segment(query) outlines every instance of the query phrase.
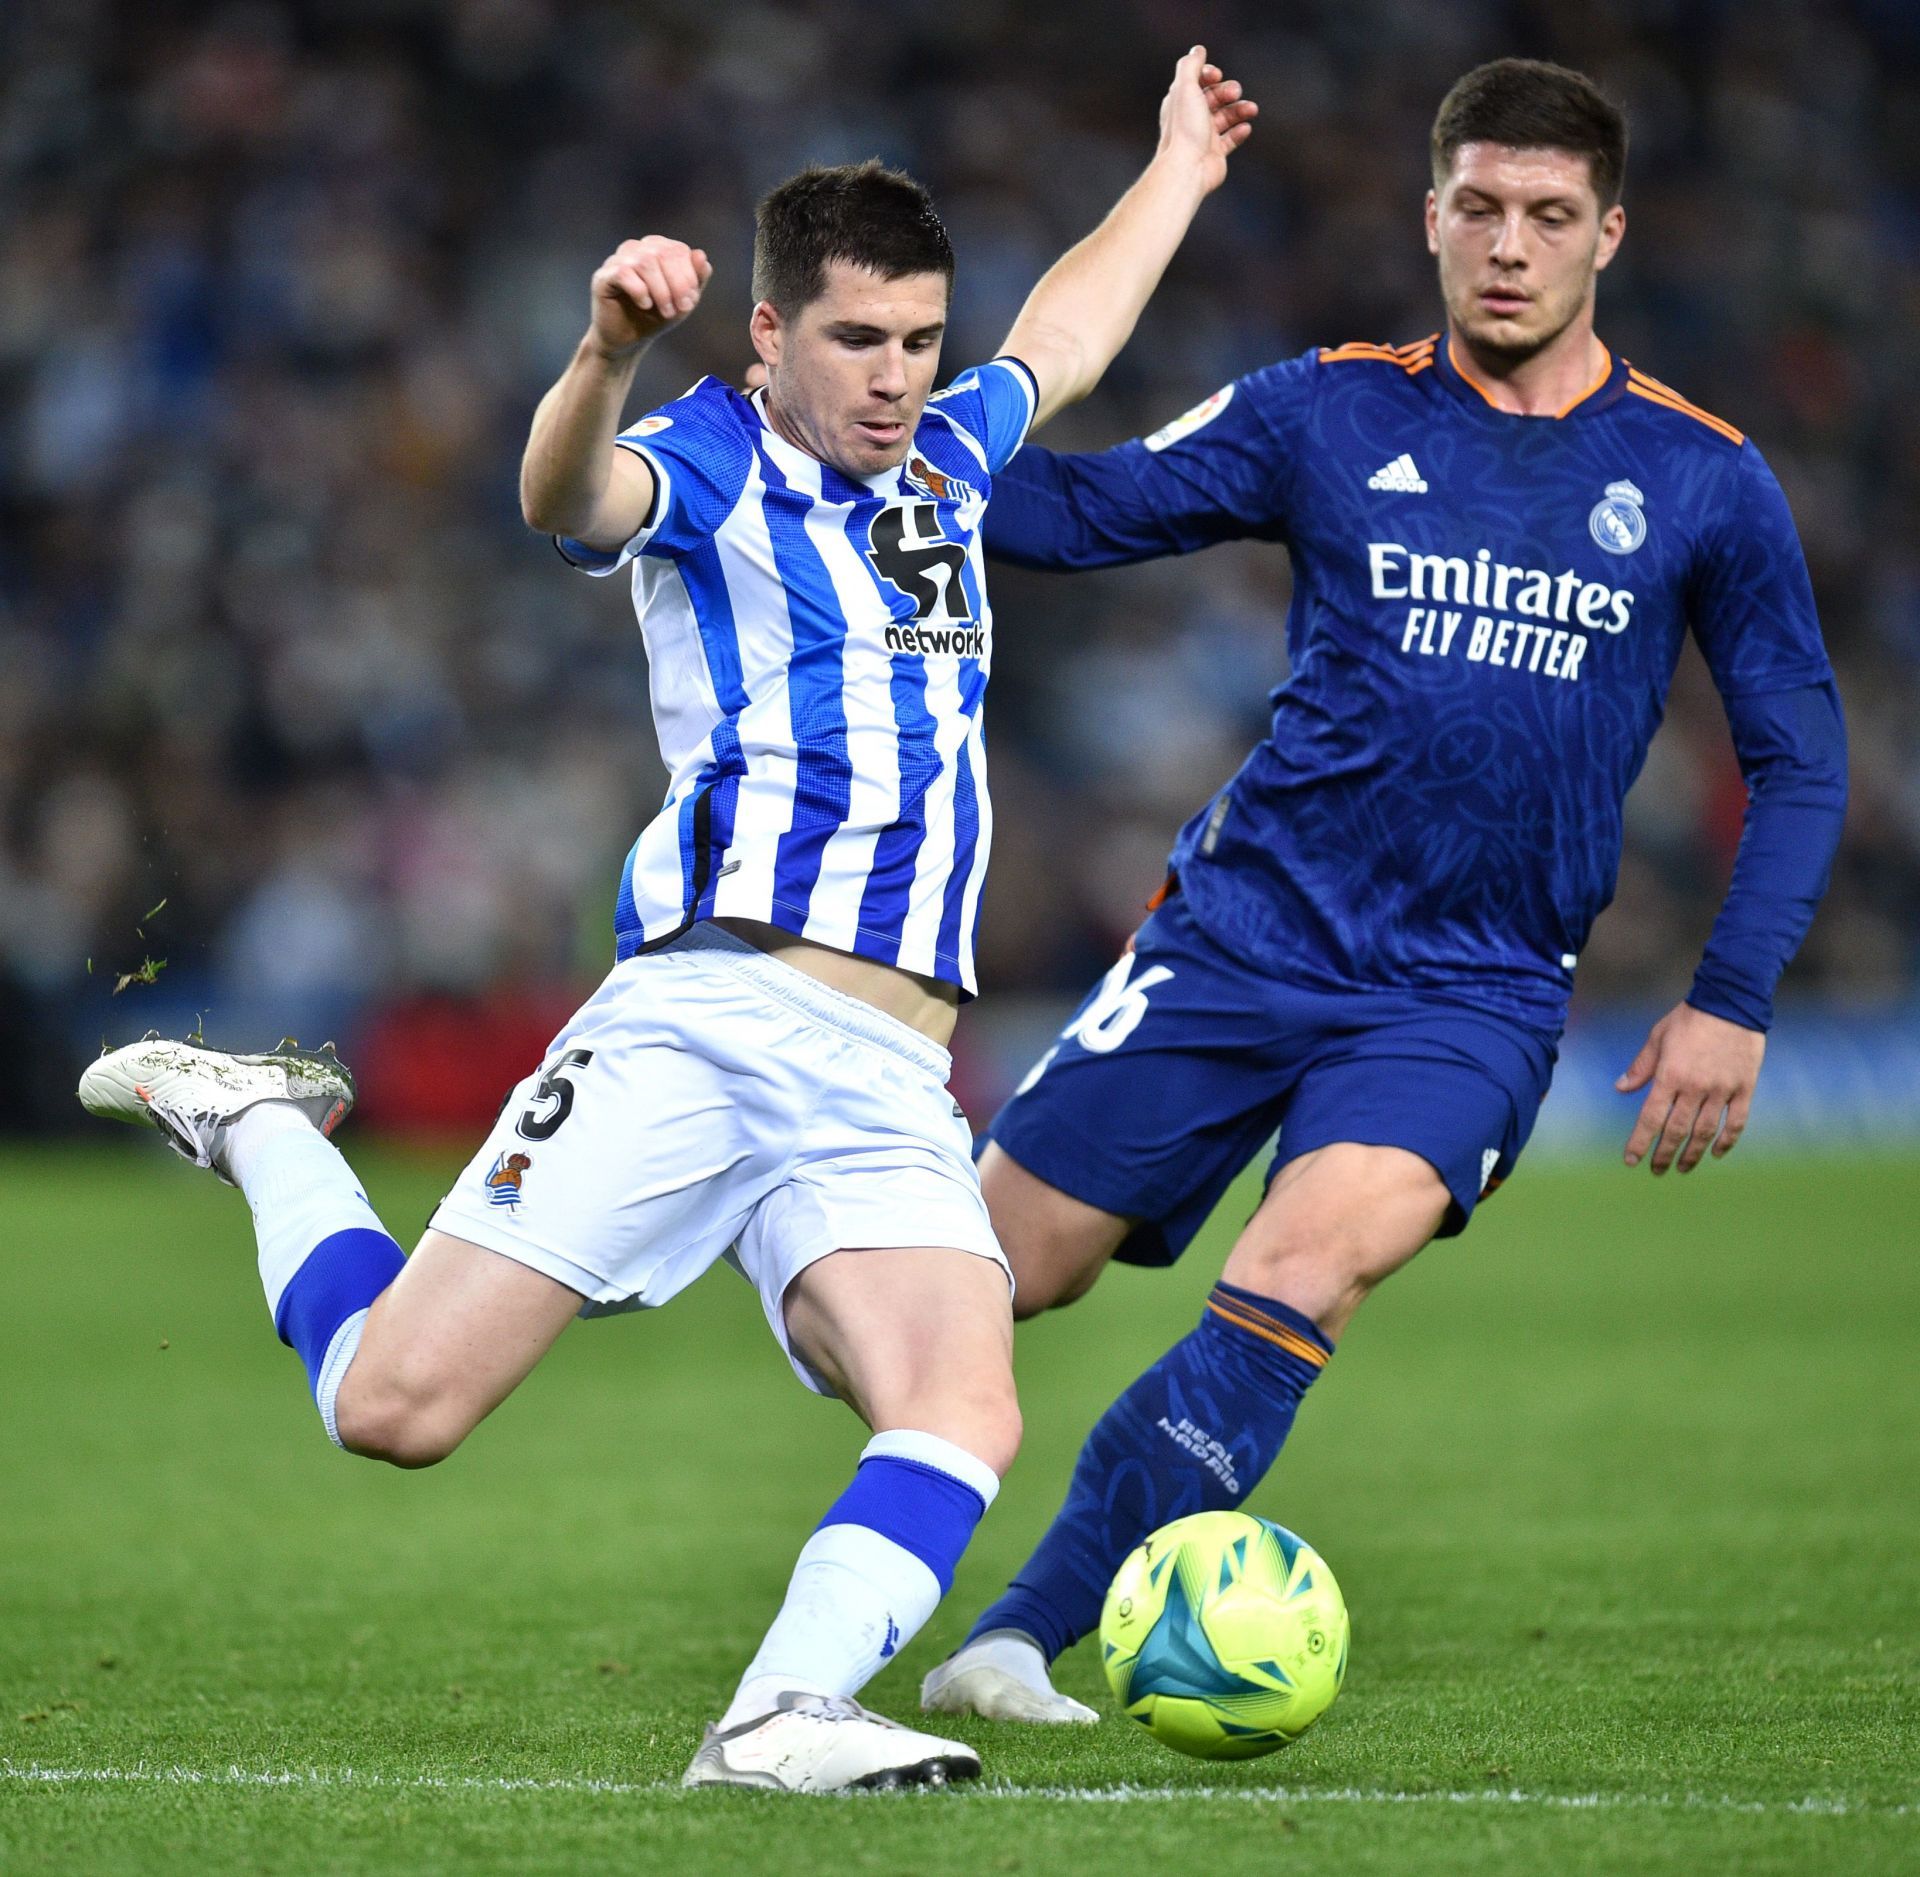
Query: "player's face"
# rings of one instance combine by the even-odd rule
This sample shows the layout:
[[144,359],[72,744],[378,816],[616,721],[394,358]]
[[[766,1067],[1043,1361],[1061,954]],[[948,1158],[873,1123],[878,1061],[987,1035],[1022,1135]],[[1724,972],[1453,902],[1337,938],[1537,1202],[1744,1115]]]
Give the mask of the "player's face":
[[1535,355],[1584,317],[1590,325],[1596,273],[1608,264],[1624,232],[1625,214],[1617,204],[1603,212],[1593,187],[1589,159],[1577,153],[1544,148],[1514,148],[1488,143],[1467,143],[1458,150],[1443,186],[1426,199],[1428,248],[1438,257],[1441,288],[1452,327],[1476,350],[1519,360]]
[[845,262],[830,266],[823,292],[787,320],[767,301],[755,306],[751,328],[754,345],[769,374],[769,417],[788,440],[851,476],[866,477],[891,469],[904,460],[934,381],[947,314],[948,282],[942,274],[921,274],[889,279]]

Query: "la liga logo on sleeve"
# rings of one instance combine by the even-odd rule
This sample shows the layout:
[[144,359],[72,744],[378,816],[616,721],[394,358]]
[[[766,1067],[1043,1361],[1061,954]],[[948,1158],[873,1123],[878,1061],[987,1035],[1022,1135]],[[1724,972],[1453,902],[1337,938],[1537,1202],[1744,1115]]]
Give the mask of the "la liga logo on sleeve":
[[1144,439],[1145,449],[1157,453],[1199,430],[1219,416],[1231,402],[1235,392],[1235,386],[1230,384],[1217,391],[1201,403]]

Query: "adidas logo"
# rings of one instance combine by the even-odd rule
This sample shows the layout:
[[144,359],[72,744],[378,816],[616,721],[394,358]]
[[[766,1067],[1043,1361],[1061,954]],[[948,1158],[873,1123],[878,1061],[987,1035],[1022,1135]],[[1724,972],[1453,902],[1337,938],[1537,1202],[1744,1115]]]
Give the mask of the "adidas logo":
[[1429,485],[1421,476],[1410,455],[1404,453],[1377,471],[1368,480],[1367,486],[1374,490],[1392,492],[1427,493]]

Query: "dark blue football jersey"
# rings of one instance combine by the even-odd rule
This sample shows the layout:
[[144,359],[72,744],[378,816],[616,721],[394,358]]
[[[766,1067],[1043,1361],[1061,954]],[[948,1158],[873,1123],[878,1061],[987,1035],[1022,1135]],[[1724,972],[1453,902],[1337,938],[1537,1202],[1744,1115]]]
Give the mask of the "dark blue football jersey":
[[1556,418],[1500,412],[1438,340],[1401,347],[1355,344],[1317,350],[1244,376],[1156,435],[1092,456],[1062,457],[1029,448],[998,480],[986,531],[989,550],[1031,566],[1086,567],[1138,560],[1247,536],[1283,542],[1292,553],[1291,676],[1272,693],[1273,727],[1230,783],[1181,830],[1171,862],[1202,926],[1254,963],[1309,986],[1415,989],[1477,1005],[1558,1036],[1579,952],[1616,883],[1624,798],[1643,761],[1690,627],[1724,696],[1754,695],[1821,683],[1830,677],[1804,561],[1786,503],[1761,454],[1739,431],[1618,359]]

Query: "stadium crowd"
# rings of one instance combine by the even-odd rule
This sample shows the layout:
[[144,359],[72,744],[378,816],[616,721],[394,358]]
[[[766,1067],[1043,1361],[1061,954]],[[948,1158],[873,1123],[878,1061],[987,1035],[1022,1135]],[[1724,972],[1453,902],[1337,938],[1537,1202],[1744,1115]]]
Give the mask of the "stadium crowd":
[[[1920,295],[1920,15],[1892,0],[1810,3],[1308,0],[1289,6],[1056,3],[579,6],[567,0],[13,0],[0,22],[0,1129],[77,1122],[71,1075],[99,1040],[202,1011],[210,1038],[257,1046],[282,1028],[360,1036],[375,1059],[499,1046],[506,1065],[479,1093],[481,1117],[607,956],[617,864],[663,789],[626,588],[573,576],[518,520],[515,470],[531,409],[583,328],[588,273],[619,237],[658,229],[705,244],[717,269],[706,304],[645,368],[654,398],[745,365],[752,202],[800,163],[882,154],[933,186],[961,256],[948,365],[989,354],[1046,261],[1094,221],[1146,155],[1167,67],[1199,29],[1263,106],[1261,126],[1103,390],[1047,434],[1053,446],[1097,446],[1161,423],[1237,373],[1319,341],[1417,338],[1438,322],[1418,216],[1431,111],[1458,70],[1508,51],[1580,64],[1627,102],[1633,122],[1626,247],[1601,288],[1608,343],[1757,438],[1793,501],[1850,716],[1854,803],[1834,890],[1784,993],[1881,1007],[1914,998],[1920,929],[1920,384],[1910,366]],[[1077,992],[1136,921],[1174,830],[1263,730],[1267,687],[1284,675],[1285,557],[1251,545],[1183,563],[1070,579],[998,574],[992,732],[997,834],[981,939],[987,991]],[[1631,809],[1619,894],[1581,963],[1581,1000],[1681,994],[1728,873],[1744,798],[1713,689],[1691,653]],[[441,1117],[429,1076],[388,1118]],[[113,980],[150,956],[166,969],[114,1000]]]

